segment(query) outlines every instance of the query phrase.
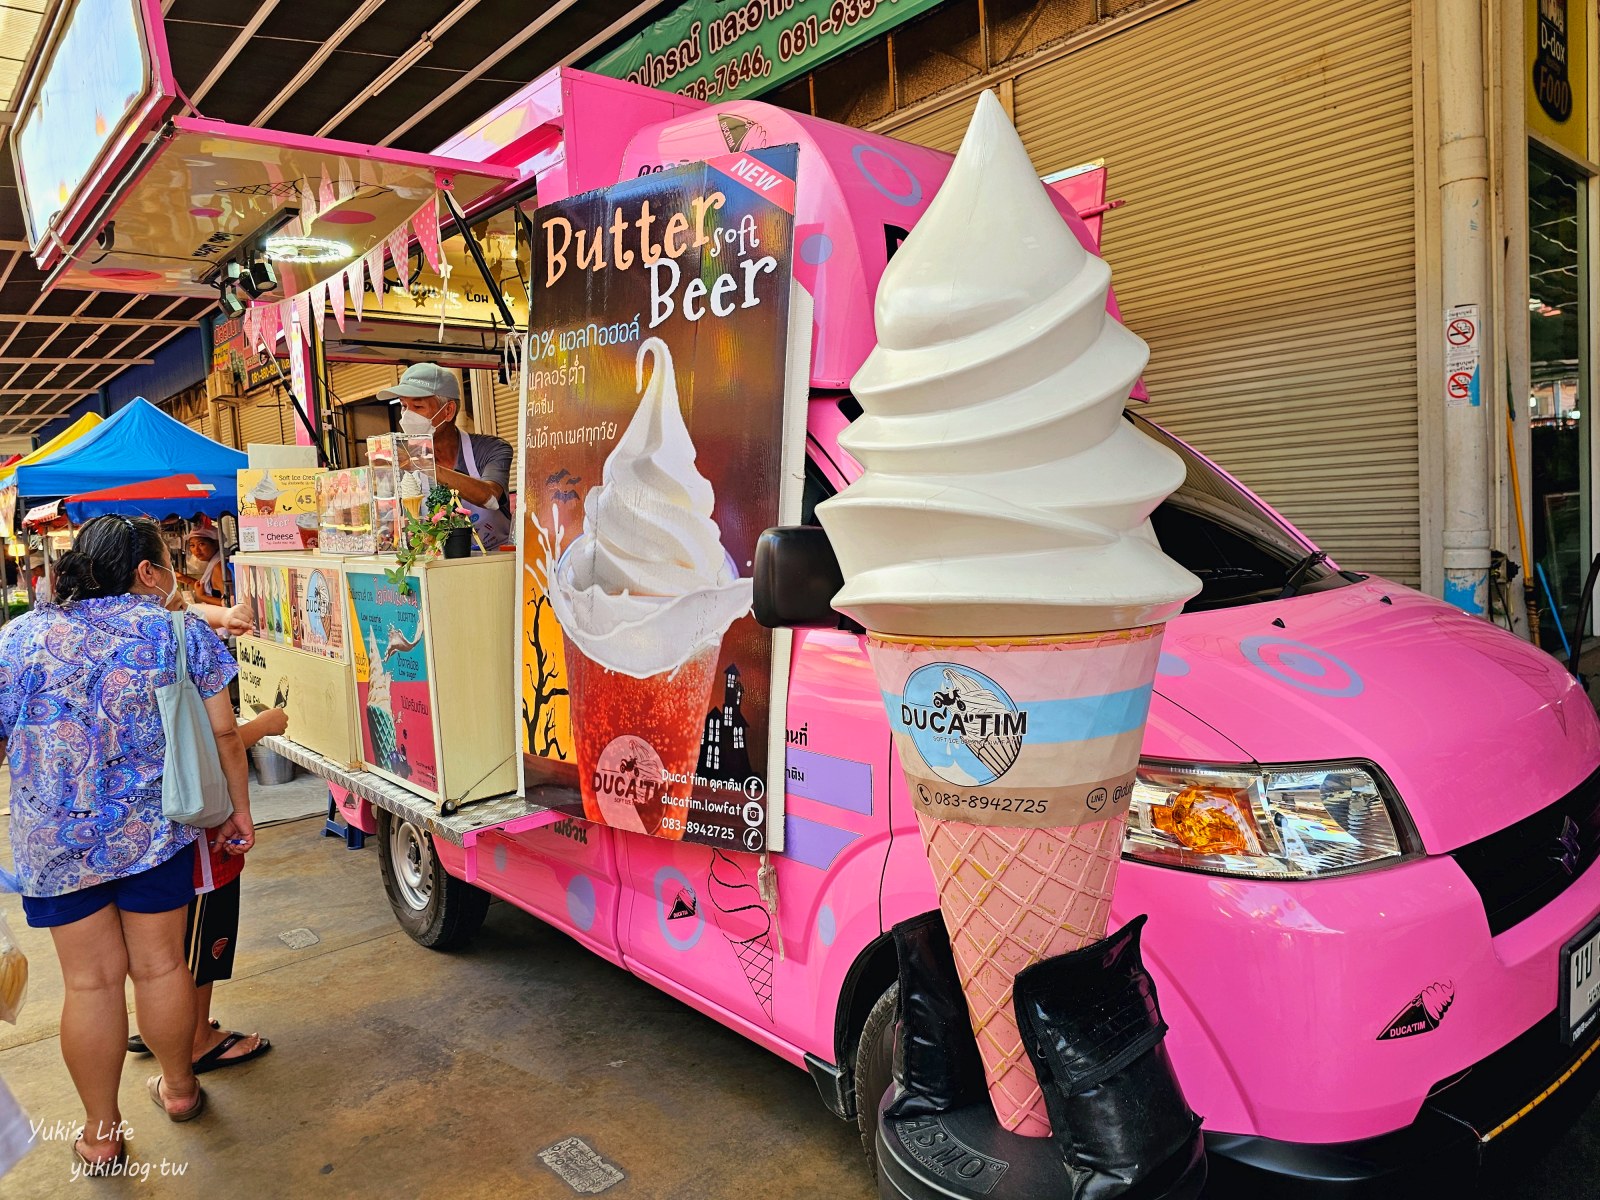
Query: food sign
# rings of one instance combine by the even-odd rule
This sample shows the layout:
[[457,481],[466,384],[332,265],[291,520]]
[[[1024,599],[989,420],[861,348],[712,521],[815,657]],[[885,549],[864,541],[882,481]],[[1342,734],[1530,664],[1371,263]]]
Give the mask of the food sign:
[[522,418],[522,709],[529,780],[575,788],[585,817],[620,829],[749,851],[776,849],[771,797],[783,795],[782,714],[788,645],[750,616],[755,542],[781,518],[796,147],[789,145],[689,164],[541,208],[534,219],[534,326],[530,333]]

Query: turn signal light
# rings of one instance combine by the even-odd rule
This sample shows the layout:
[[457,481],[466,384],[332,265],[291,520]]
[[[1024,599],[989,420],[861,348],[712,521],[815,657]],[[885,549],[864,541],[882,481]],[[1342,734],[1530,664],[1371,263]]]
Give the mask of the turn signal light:
[[1190,786],[1177,793],[1170,804],[1152,806],[1151,821],[1157,829],[1173,837],[1187,849],[1201,854],[1261,854],[1261,848],[1250,812],[1250,801],[1247,791],[1234,788]]

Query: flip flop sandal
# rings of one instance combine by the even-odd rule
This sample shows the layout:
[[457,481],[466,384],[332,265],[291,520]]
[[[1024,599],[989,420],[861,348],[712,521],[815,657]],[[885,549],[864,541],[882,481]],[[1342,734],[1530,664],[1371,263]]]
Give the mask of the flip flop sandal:
[[198,1089],[194,1102],[186,1109],[175,1113],[168,1109],[161,1091],[162,1076],[158,1074],[147,1079],[147,1090],[154,1104],[166,1114],[169,1120],[175,1123],[181,1123],[190,1121],[201,1115],[206,1105],[206,1094],[203,1088]]
[[225,1058],[226,1052],[242,1041],[253,1035],[229,1031],[222,1041],[193,1064],[194,1074],[199,1074],[239,1065],[260,1057],[272,1049],[269,1039],[260,1036],[257,1046],[248,1052]]
[[[140,1055],[149,1055],[151,1052],[139,1034],[135,1033],[128,1038],[127,1049],[129,1053]],[[213,1030],[220,1030],[220,1023],[214,1019],[208,1023]]]
[[83,1154],[79,1147],[83,1139],[83,1133],[81,1129],[75,1136],[73,1144],[73,1153],[76,1160],[83,1166],[85,1175],[91,1177],[102,1177],[117,1173],[127,1163],[127,1150],[125,1142],[119,1143],[118,1153],[111,1158],[98,1160],[92,1159]]

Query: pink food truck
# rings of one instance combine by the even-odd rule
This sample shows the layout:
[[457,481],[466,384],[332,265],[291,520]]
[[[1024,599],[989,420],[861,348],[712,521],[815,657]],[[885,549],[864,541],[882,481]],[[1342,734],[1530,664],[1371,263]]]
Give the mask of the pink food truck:
[[[1309,1196],[1416,1190],[1516,1154],[1600,1087],[1600,988],[1587,972],[1600,948],[1600,726],[1584,690],[1556,661],[1499,629],[1412,589],[1339,566],[1225,470],[1136,412],[1126,418],[1183,457],[1188,478],[1152,518],[1163,549],[1203,582],[1203,590],[1166,629],[1112,924],[1148,914],[1143,953],[1159,987],[1171,1056],[1188,1102],[1203,1118],[1216,1193]],[[400,923],[424,947],[466,942],[499,896],[810,1074],[830,1111],[860,1125],[869,1156],[891,1071],[896,972],[891,926],[938,907],[934,884],[861,635],[829,610],[825,548],[818,533],[773,535],[753,574],[754,610],[775,627],[788,656],[782,721],[761,734],[738,718],[743,682],[730,670],[707,690],[731,740],[761,735],[781,785],[775,830],[758,814],[745,837],[725,847],[632,832],[542,808],[536,789],[444,810],[432,801],[285,744],[282,751],[341,784],[347,824],[376,837],[383,882]],[[471,219],[536,207],[689,163],[793,146],[791,319],[810,326],[784,451],[799,523],[860,473],[839,439],[859,412],[849,382],[874,344],[873,304],[879,276],[950,170],[951,156],[744,99],[712,105],[570,70],[547,74],[428,157],[162,115],[177,107],[152,2],[146,33],[161,96],[129,113],[127,138],[64,166],[73,203],[29,218],[40,262],[66,285],[215,296],[215,281],[195,272],[287,221],[282,200],[342,219],[341,238],[399,225],[448,180]],[[1085,245],[1095,245],[1093,194],[1079,178],[1057,188],[1057,213]],[[313,284],[322,245],[301,237],[299,261],[278,260],[285,296]],[[228,172],[257,171],[223,200],[199,168],[237,143]],[[414,357],[440,357],[440,336],[416,340]],[[172,241],[164,260],[139,240]],[[732,303],[718,279],[707,303]]]
[[[1596,1091],[1597,993],[1581,976],[1600,939],[1600,724],[1582,687],[1553,659],[1497,628],[1407,587],[1340,567],[1230,474],[1140,414],[1127,417],[1185,459],[1187,482],[1152,518],[1164,550],[1200,578],[1205,588],[1166,629],[1112,924],[1149,913],[1144,954],[1159,983],[1171,1054],[1188,1101],[1204,1117],[1213,1179],[1224,1194],[1352,1195],[1468,1174],[1555,1126]],[[498,896],[810,1073],[828,1109],[859,1124],[870,1155],[878,1102],[889,1085],[896,966],[888,929],[938,903],[862,639],[805,591],[806,569],[780,542],[756,575],[756,612],[795,628],[788,686],[783,853],[772,856],[776,881],[761,879],[758,855],[625,832],[582,820],[473,805],[448,818],[377,794],[345,802],[347,820],[377,836],[384,884],[401,924],[420,944],[440,948],[465,942]],[[950,156],[745,100],[711,106],[562,70],[517,95],[439,152],[519,170],[523,183],[500,197],[552,199],[746,147],[798,144],[794,278],[813,300],[802,519],[859,473],[838,437],[858,413],[848,382],[872,345],[874,288],[888,258],[941,184]],[[1095,235],[1063,197],[1060,215],[1089,246]]]

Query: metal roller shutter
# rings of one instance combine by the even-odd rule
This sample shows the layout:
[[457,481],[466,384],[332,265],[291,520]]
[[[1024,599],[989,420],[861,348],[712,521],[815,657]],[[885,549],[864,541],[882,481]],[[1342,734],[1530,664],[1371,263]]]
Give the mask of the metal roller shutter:
[[892,128],[893,135],[901,140],[953,153],[959,146],[976,104],[976,94],[950,105],[925,114],[910,121]]
[[[1344,565],[1416,584],[1420,577],[1413,102],[1410,6],[1361,0],[1273,7],[1269,18],[1256,0],[1197,0],[1016,76],[1013,100],[1018,128],[1041,174],[1103,156],[1113,196],[1128,202],[1105,222],[1104,247],[1128,324],[1152,346],[1149,415],[1217,460],[1282,511]],[[954,149],[971,98],[892,130],[894,135]]]
[[241,402],[238,417],[239,432],[242,444],[247,447],[250,443],[270,444],[289,444],[293,442],[292,413],[276,388],[269,388]]
[[344,404],[370,398],[380,391],[394,384],[398,379],[401,368],[393,364],[333,363],[331,367],[331,384],[338,403]]
[[493,432],[513,447],[513,465],[511,477],[511,491],[520,492],[521,478],[521,445],[519,439],[519,413],[518,406],[519,390],[515,383],[507,385],[496,382],[493,387],[492,402],[495,426]]

